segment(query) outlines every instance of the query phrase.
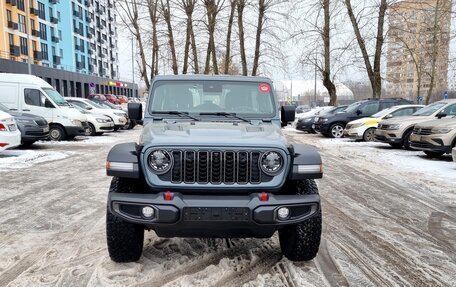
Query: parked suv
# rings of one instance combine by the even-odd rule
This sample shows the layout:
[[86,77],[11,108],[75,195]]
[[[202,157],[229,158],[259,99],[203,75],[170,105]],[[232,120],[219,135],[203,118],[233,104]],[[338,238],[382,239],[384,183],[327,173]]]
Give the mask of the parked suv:
[[403,146],[407,149],[410,149],[410,137],[413,131],[414,125],[434,119],[439,119],[448,116],[452,116],[456,115],[456,109],[453,109],[456,104],[456,99],[449,99],[436,102],[425,107],[419,110],[409,117],[405,117],[382,120],[377,129],[375,135],[376,140],[380,142],[387,143],[394,147],[398,148]]
[[[108,251],[111,259],[117,262],[138,261],[143,249],[144,230],[153,230],[159,237],[270,237],[278,230],[282,253],[291,260],[311,260],[316,256],[320,242],[322,219],[318,189],[314,179],[322,177],[321,159],[314,147],[303,144],[289,143],[281,131],[281,126],[295,119],[295,106],[281,106],[280,119],[271,79],[259,77],[180,75],[178,76],[154,76],[145,113],[144,127],[138,143],[125,143],[114,146],[109,153],[107,161],[107,174],[113,177],[108,198],[106,227]],[[142,120],[142,105],[138,103],[129,103],[129,114],[132,119]]]
[[339,113],[329,116],[325,116],[319,117],[318,121],[315,124],[315,130],[319,131],[324,136],[336,138],[341,138],[344,134],[344,129],[347,123],[357,119],[367,117],[387,108],[398,105],[409,104],[413,102],[399,98],[387,98],[383,99],[370,99],[356,102],[348,106],[343,113]]
[[307,117],[302,117],[297,120],[296,125],[296,129],[298,130],[305,131],[311,133],[316,133],[315,128],[315,122],[318,121],[320,115],[323,116],[328,116],[333,115],[337,113],[342,112],[346,109],[347,105],[343,105],[341,106],[334,107],[330,107],[327,109],[318,111],[314,115],[310,115]]
[[[425,122],[415,125],[412,135],[410,137],[410,148],[417,150],[421,150],[430,157],[439,157],[445,154],[451,154],[452,150],[456,145],[456,117],[450,118],[439,120],[434,120]],[[454,114],[456,114],[456,104],[451,108],[454,108]]]

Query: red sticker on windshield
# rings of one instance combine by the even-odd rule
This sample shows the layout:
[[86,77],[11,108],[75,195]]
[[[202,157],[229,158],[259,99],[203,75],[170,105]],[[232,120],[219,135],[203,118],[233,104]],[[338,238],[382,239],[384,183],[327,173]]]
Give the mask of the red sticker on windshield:
[[261,84],[260,84],[259,88],[261,92],[265,93],[270,92],[270,85],[265,83]]

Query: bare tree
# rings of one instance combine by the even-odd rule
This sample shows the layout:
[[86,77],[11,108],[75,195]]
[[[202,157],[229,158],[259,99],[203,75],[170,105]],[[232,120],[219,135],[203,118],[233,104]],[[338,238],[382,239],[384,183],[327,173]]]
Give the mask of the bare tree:
[[196,47],[194,31],[193,30],[193,15],[195,7],[196,0],[180,0],[179,4],[184,11],[186,15],[186,36],[184,49],[183,62],[183,66],[182,73],[187,75],[189,57],[190,51],[190,47],[192,48],[195,68],[195,73],[198,73],[198,64]]
[[258,68],[260,55],[261,36],[263,29],[264,19],[266,10],[270,7],[272,0],[259,0],[258,3],[258,20],[256,32],[255,43],[254,60],[252,70],[252,76],[256,76]]
[[230,65],[232,61],[231,56],[231,40],[232,28],[234,20],[234,16],[236,8],[236,4],[237,0],[230,0],[230,8],[228,24],[227,31],[226,42],[226,46],[223,65],[224,67],[224,74],[229,74],[230,70]]
[[217,59],[216,53],[215,36],[215,28],[217,20],[217,16],[224,4],[225,0],[204,0],[204,5],[206,9],[207,19],[207,26],[209,38],[207,51],[206,56],[205,68],[204,73],[207,74],[210,72],[211,68],[210,63],[212,59],[212,65],[213,65],[212,69],[215,74],[219,74]]
[[178,69],[176,51],[171,20],[170,2],[171,1],[167,0],[164,2],[161,0],[161,7],[160,11],[166,23],[168,36],[168,42],[170,49],[171,56],[172,62],[172,69],[174,74],[178,74]]
[[362,55],[369,79],[371,83],[374,98],[380,98],[382,90],[381,82],[382,84],[381,71],[381,61],[382,49],[384,42],[384,28],[385,16],[388,6],[387,0],[381,0],[378,8],[378,12],[377,29],[373,63],[372,66],[371,61],[366,45],[365,39],[361,33],[358,21],[353,10],[351,0],[344,0],[347,10],[347,12],[353,27],[358,45],[361,51]]
[[242,75],[247,76],[248,74],[247,66],[247,62],[245,48],[244,24],[244,20],[243,18],[244,14],[244,10],[246,6],[246,0],[237,0],[237,9],[238,21],[239,37],[240,53],[242,69]]
[[324,12],[324,25],[322,35],[324,46],[324,66],[322,71],[323,79],[323,84],[327,90],[330,98],[329,105],[333,106],[337,104],[337,99],[336,88],[331,78],[331,57],[330,53],[331,51],[330,46],[331,42],[330,33],[330,0],[323,0],[322,4]]
[[147,0],[149,15],[150,21],[152,25],[152,61],[150,66],[151,74],[150,78],[153,79],[154,76],[158,74],[159,51],[158,37],[157,33],[158,11],[158,0]]

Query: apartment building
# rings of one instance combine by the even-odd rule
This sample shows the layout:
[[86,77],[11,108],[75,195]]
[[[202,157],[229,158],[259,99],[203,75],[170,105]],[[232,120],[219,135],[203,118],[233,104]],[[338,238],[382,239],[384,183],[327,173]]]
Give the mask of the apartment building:
[[442,93],[448,89],[448,60],[451,18],[451,0],[408,0],[395,3],[390,7],[389,28],[389,34],[387,40],[386,92],[388,96],[401,97],[415,100],[417,96],[425,97],[431,86],[431,77],[434,73],[433,95],[434,99],[439,98]]
[[133,93],[134,86],[130,83],[118,81],[119,71],[115,6],[114,0],[0,0],[0,72],[21,73],[28,73],[24,68],[29,59],[33,66],[31,72],[45,79],[63,94],[86,96],[89,92],[127,94]]

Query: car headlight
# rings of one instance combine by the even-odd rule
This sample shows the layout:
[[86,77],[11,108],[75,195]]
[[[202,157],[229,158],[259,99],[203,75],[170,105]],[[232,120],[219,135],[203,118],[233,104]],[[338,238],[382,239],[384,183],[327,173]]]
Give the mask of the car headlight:
[[155,150],[150,153],[149,158],[149,165],[154,172],[154,173],[159,174],[163,174],[169,171],[171,168],[173,162],[171,154],[165,150]]
[[36,124],[33,120],[21,119],[16,119],[16,121],[18,124],[27,125],[36,125]]
[[454,129],[452,128],[433,128],[432,130],[431,128],[431,133],[434,134],[444,134],[448,133]]
[[350,127],[353,128],[358,128],[364,125],[364,123],[357,123],[355,124],[354,124]]
[[278,174],[280,171],[283,165],[283,159],[282,155],[277,152],[271,151],[263,153],[260,159],[260,164],[262,171],[268,175],[272,176]]
[[95,120],[99,123],[105,123],[110,122],[106,119],[98,118]]
[[126,114],[125,113],[121,113],[115,112],[114,114],[117,116],[121,117],[125,117]]
[[390,125],[386,128],[384,129],[391,130],[397,130],[402,126],[399,124],[392,124],[394,125]]
[[82,126],[82,125],[81,121],[77,120],[71,120],[72,124],[76,126]]

